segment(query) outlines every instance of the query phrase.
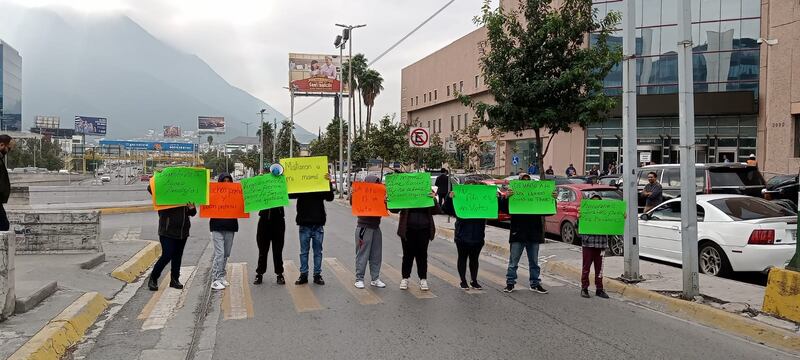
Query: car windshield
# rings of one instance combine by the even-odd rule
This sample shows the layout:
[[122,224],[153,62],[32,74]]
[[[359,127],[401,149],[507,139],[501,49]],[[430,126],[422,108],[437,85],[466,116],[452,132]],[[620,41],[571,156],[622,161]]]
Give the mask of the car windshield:
[[595,194],[599,195],[603,199],[607,199],[622,200],[622,195],[620,191],[616,190],[602,189],[604,190],[582,190],[582,198],[588,199]]
[[751,220],[787,216],[796,216],[793,213],[781,207],[759,198],[751,197],[732,197],[708,201],[710,204],[716,207],[736,221],[743,220]]
[[711,187],[743,186],[752,186],[765,185],[764,180],[757,168],[753,167],[721,167],[717,168],[709,168]]

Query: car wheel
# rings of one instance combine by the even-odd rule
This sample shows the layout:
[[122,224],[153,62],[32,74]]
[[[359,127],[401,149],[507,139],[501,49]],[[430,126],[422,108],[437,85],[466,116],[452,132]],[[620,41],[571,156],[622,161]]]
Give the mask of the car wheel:
[[624,245],[623,236],[610,236],[608,240],[608,247],[606,253],[609,256],[622,256],[624,253]]
[[571,222],[565,221],[561,226],[561,231],[560,235],[563,242],[571,244],[576,244],[578,239],[576,234],[575,227]]
[[723,250],[717,245],[712,242],[705,242],[700,245],[699,254],[699,269],[702,273],[713,276],[723,276],[729,274],[731,270],[730,264]]

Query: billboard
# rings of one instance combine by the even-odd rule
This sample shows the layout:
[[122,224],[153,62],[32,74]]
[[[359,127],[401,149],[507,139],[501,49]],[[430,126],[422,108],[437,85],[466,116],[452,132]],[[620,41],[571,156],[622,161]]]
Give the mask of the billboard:
[[223,117],[198,116],[198,133],[208,133],[225,134],[225,121]]
[[191,143],[182,143],[150,141],[137,141],[115,140],[101,140],[99,143],[101,147],[109,147],[120,146],[128,150],[141,150],[160,151],[183,152],[194,152],[197,148],[197,144]]
[[94,135],[99,136],[105,136],[107,128],[107,118],[92,117],[82,116],[75,116],[75,121],[74,125],[76,134]]
[[[294,89],[295,94],[334,93],[338,93],[342,85],[339,72],[342,62],[346,62],[348,57],[341,58],[337,55],[311,54],[307,54],[289,53],[289,80],[291,88]],[[349,91],[346,85],[343,92],[347,93]]]
[[58,129],[60,126],[60,116],[35,116],[34,121],[34,127],[41,129]]
[[181,129],[179,126],[169,125],[165,125],[164,128],[163,136],[166,137],[180,137],[181,135]]

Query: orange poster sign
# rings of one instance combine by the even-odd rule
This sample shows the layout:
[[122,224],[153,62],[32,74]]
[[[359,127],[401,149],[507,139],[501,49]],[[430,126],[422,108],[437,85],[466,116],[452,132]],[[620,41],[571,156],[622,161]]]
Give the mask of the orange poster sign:
[[155,193],[156,195],[155,180],[155,176],[151,176],[149,180],[150,190],[151,188],[152,202],[155,211],[158,211],[173,208],[180,207],[184,205],[156,205],[156,198]]
[[249,213],[244,212],[244,201],[242,193],[242,187],[240,183],[218,183],[209,183],[209,205],[204,205],[200,206],[200,218],[207,218],[230,219],[237,218],[249,218]]
[[352,199],[352,214],[355,216],[388,216],[388,212],[386,204],[386,188],[383,184],[359,182],[352,183],[353,188]]

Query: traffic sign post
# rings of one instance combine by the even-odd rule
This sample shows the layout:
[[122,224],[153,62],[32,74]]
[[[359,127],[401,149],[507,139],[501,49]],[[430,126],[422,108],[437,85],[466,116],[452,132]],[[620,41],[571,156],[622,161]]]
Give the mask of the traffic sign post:
[[422,148],[429,148],[430,144],[430,137],[427,129],[420,127],[413,127],[409,129],[409,143],[411,147]]

